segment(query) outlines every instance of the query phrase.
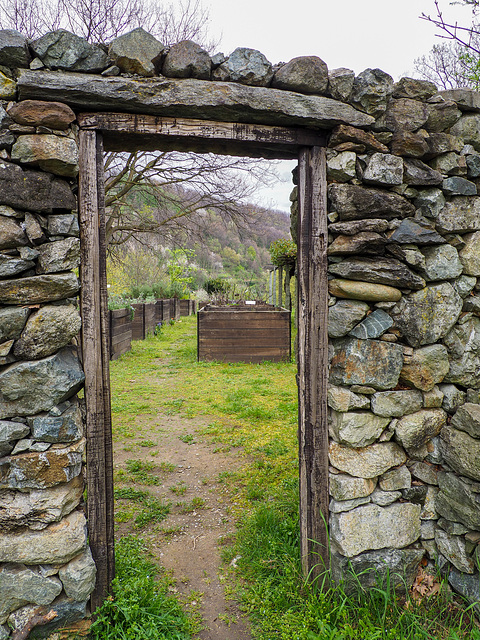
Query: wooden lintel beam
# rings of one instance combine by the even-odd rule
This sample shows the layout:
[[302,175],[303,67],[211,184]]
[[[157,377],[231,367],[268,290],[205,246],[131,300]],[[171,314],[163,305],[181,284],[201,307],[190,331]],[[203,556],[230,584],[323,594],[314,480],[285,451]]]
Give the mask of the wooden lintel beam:
[[86,130],[91,129],[101,130],[104,134],[105,149],[115,151],[137,149],[152,150],[156,148],[166,149],[195,150],[206,152],[229,153],[282,158],[297,157],[300,147],[321,146],[325,145],[325,134],[297,127],[287,127],[252,124],[219,122],[203,120],[161,117],[147,115],[112,113],[83,113],[78,116],[79,127]]

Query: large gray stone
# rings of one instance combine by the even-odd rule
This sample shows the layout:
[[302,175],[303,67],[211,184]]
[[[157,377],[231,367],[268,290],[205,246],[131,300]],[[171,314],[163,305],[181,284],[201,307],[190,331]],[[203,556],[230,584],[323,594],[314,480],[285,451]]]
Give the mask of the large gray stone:
[[452,469],[465,476],[476,480],[480,480],[480,440],[473,438],[466,433],[455,428],[450,425],[446,425],[442,430],[440,434],[441,440],[441,447],[443,455],[445,461]]
[[473,574],[475,566],[473,560],[467,553],[465,547],[465,541],[463,537],[450,535],[441,529],[437,529],[435,533],[435,540],[439,552],[451,562],[458,570],[468,574]]
[[62,215],[54,215],[48,216],[48,230],[49,234],[54,236],[58,235],[65,236],[71,236],[78,237],[79,233],[78,216],[74,214],[64,214]]
[[403,548],[415,542],[420,536],[420,506],[409,503],[397,503],[384,508],[371,504],[361,506],[351,511],[331,515],[330,532],[333,547],[345,556],[352,557],[370,549]]
[[334,552],[331,555],[331,568],[333,580],[344,588],[347,594],[355,594],[358,590],[359,583],[364,589],[379,588],[394,589],[396,593],[404,593],[413,583],[417,574],[419,565],[424,555],[424,551],[417,549],[381,549],[383,550],[365,552],[354,557],[348,558]]
[[430,105],[430,113],[425,128],[430,132],[441,132],[451,128],[459,119],[462,114],[454,101],[446,101]]
[[304,56],[300,57],[296,57],[280,67],[275,73],[272,82],[272,87],[303,93],[324,94],[327,90],[329,78],[328,73],[328,68],[325,62],[316,56]]
[[0,160],[0,203],[24,210],[31,210],[43,213],[50,213],[54,210],[70,210],[76,208],[76,200],[68,183],[47,173],[31,170],[24,170],[17,165]]
[[72,305],[46,305],[30,316],[20,338],[15,344],[14,353],[19,359],[36,359],[49,356],[68,344],[74,336],[78,334],[81,326],[81,318],[76,308]]
[[334,411],[345,412],[358,409],[370,409],[370,401],[368,397],[354,393],[347,388],[334,386],[329,384],[327,394],[328,406],[334,410]]
[[406,460],[405,452],[394,442],[377,443],[361,449],[354,449],[331,441],[329,449],[329,455],[330,463],[336,468],[354,477],[367,478],[374,478],[383,474],[390,469],[403,464]]
[[463,111],[470,112],[480,112],[480,102],[478,92],[467,88],[457,88],[455,89],[440,91],[440,95],[444,100],[457,102],[459,108]]
[[461,118],[450,128],[450,133],[463,139],[466,144],[470,144],[474,147],[476,151],[480,151],[480,119],[477,113],[468,113],[461,116]]
[[355,77],[352,92],[350,96],[350,102],[359,109],[377,118],[384,113],[387,107],[387,102],[393,91],[393,79],[387,74],[379,69],[367,69]]
[[467,433],[474,438],[480,438],[480,405],[471,403],[467,403],[459,407],[451,421],[451,425],[456,428]]
[[469,484],[453,473],[439,472],[438,479],[440,490],[436,498],[436,509],[439,515],[443,516],[446,520],[451,521],[460,522],[472,530],[480,530],[480,511],[478,507],[478,494],[473,492]]
[[380,487],[383,491],[390,492],[395,492],[404,489],[409,489],[411,486],[411,475],[408,469],[404,464],[401,467],[389,470],[380,477],[379,482]]
[[332,98],[344,102],[348,101],[350,95],[354,84],[355,74],[352,70],[345,68],[336,68],[338,69],[329,70],[329,90]]
[[419,101],[406,98],[401,98],[397,99],[393,99],[389,102],[385,113],[382,119],[384,121],[386,129],[392,132],[403,131],[416,131],[426,123],[429,115],[429,110],[427,105]]
[[450,283],[442,282],[424,288],[411,294],[403,296],[391,313],[397,327],[411,346],[416,347],[433,343],[446,336],[458,319],[462,310],[463,301]]
[[[466,157],[454,152],[449,152],[440,155],[434,158],[430,162],[430,166],[435,170],[439,172],[444,176],[465,176],[467,173]],[[451,188],[452,184],[444,180],[441,188],[446,195],[453,195]],[[443,135],[441,134],[433,134],[436,135]],[[453,178],[448,179],[452,180]]]
[[442,408],[450,414],[454,413],[457,409],[459,407],[465,403],[466,393],[458,388],[452,384],[443,384],[439,385],[439,390],[443,393]]
[[329,157],[327,160],[327,174],[329,178],[341,182],[347,182],[356,177],[356,154],[350,151],[346,151]]
[[28,260],[24,260],[21,258],[13,257],[11,258],[3,254],[0,254],[0,278],[5,278],[17,275],[35,266],[35,262]]
[[413,391],[390,391],[378,392],[374,394],[371,399],[371,405],[373,413],[380,416],[391,417],[401,417],[405,415],[419,411],[423,405],[423,397],[420,391],[411,390]]
[[445,207],[446,201],[442,191],[437,188],[430,188],[428,189],[422,189],[414,202],[415,206],[419,209],[421,214],[426,217],[436,219],[441,210]]
[[0,457],[7,455],[12,451],[16,440],[18,440],[24,437],[30,432],[30,428],[25,424],[18,422],[0,420]]
[[389,343],[382,341],[349,338],[336,341],[334,355],[331,363],[330,382],[334,384],[347,385],[357,384],[371,386],[379,390],[394,388],[397,384],[403,364],[403,348],[399,345]]
[[162,69],[162,74],[168,77],[183,78],[194,78],[206,80],[210,79],[212,63],[208,52],[197,44],[190,40],[185,40],[171,46],[165,58]]
[[397,500],[402,497],[402,493],[399,491],[384,491],[377,487],[370,497],[370,501],[375,504],[379,506],[384,507],[389,505],[393,503]]
[[440,172],[436,171],[418,159],[412,158],[404,158],[404,183],[415,186],[433,186],[442,184],[443,180],[443,176]]
[[34,41],[30,45],[35,55],[48,67],[52,69],[58,69],[68,71],[88,72],[95,73],[101,71],[108,67],[108,58],[106,53],[99,47],[91,44],[82,38],[63,29],[60,29],[49,33]]
[[463,272],[463,266],[456,249],[450,243],[438,246],[430,247],[422,250],[425,260],[425,266],[420,269],[421,274],[427,281],[448,280],[458,277]]
[[12,148],[11,155],[12,159],[24,164],[29,164],[37,166],[44,170],[57,175],[71,177],[75,177],[78,173],[78,149],[76,141],[66,137],[60,137],[56,135],[44,134],[20,135],[16,142]]
[[0,303],[5,304],[35,304],[64,299],[76,295],[79,289],[79,283],[75,273],[65,273],[41,275],[9,280],[0,281]]
[[42,411],[49,411],[54,405],[62,402],[73,395],[82,387],[85,377],[77,358],[71,349],[66,348],[56,354],[41,360],[26,362],[14,363],[0,373],[0,418],[4,418],[19,415],[33,415]]
[[411,474],[417,479],[428,484],[433,485],[438,485],[438,474],[435,467],[425,462],[414,462],[410,467]]
[[362,257],[345,258],[342,262],[329,265],[329,271],[339,277],[352,280],[357,280],[397,287],[411,288],[416,290],[425,288],[425,281],[398,260],[392,258],[376,257],[374,258]]
[[389,222],[386,220],[374,219],[368,220],[357,220],[345,222],[338,222],[329,224],[328,228],[331,233],[347,235],[356,235],[362,232],[372,232],[381,233],[387,231],[389,228]]
[[449,359],[447,350],[443,345],[435,344],[415,350],[413,354],[404,364],[400,376],[401,381],[425,392],[431,391],[435,386],[443,380],[448,373],[449,369]]
[[74,269],[78,267],[80,262],[80,241],[78,238],[70,237],[68,238],[44,244],[38,248],[39,253],[37,273],[54,273]]
[[450,366],[449,370],[445,378],[445,382],[450,382],[464,387],[476,389],[480,388],[480,381],[478,373],[480,369],[480,319],[474,316],[460,324],[456,324],[444,339],[444,343],[447,348],[449,354]]
[[443,409],[424,409],[401,418],[395,425],[395,432],[396,438],[406,450],[418,448],[425,444],[433,437],[438,435],[443,427],[446,423],[447,415]]
[[363,175],[363,180],[367,183],[382,186],[390,186],[403,184],[403,162],[401,158],[395,155],[380,153],[376,153],[371,156]]
[[318,128],[334,126],[338,124],[350,124],[354,126],[368,126],[372,121],[371,117],[347,105],[325,97],[306,95],[269,88],[251,87],[236,83],[211,82],[192,79],[168,79],[162,78],[140,81],[128,78],[92,76],[85,74],[67,74],[48,72],[25,71],[21,71],[18,83],[21,99],[40,99],[61,101],[76,109],[124,111],[162,116],[193,118],[293,126],[297,125]]
[[28,603],[33,603],[39,605],[48,605],[59,595],[62,590],[62,583],[55,577],[43,577],[38,572],[26,567],[25,565],[13,565],[9,564],[0,568],[0,624],[6,622],[8,616],[11,612]]
[[0,562],[12,562],[28,564],[60,564],[68,562],[80,553],[86,548],[86,522],[84,514],[79,511],[74,511],[58,523],[53,524],[40,531],[25,530],[20,532],[10,533],[3,533],[0,548]]
[[455,233],[457,232],[462,233],[480,230],[480,197],[457,196],[450,199],[439,213],[436,220],[436,225],[440,232]]
[[346,412],[341,412],[331,411],[329,425],[334,438],[338,442],[356,448],[364,447],[371,444],[376,441],[390,421],[388,418],[377,416],[368,411]]
[[329,504],[329,510],[330,514],[335,513],[339,513],[343,512],[350,511],[361,505],[370,503],[370,497],[363,497],[342,501],[331,500]]
[[477,195],[477,189],[476,185],[472,182],[461,177],[454,176],[448,178],[444,180],[442,184],[442,188],[443,192],[450,196],[458,195],[462,195],[467,196]]
[[82,454],[85,448],[85,442],[81,441],[68,447],[60,448],[51,448],[47,451],[42,452],[24,453],[0,459],[0,489],[16,489],[22,491],[33,489],[47,489],[61,483],[68,482],[81,473],[82,467]]
[[52,413],[57,413],[57,409],[49,414],[40,414],[26,420],[31,427],[33,438],[37,441],[43,442],[56,443],[75,442],[83,437],[83,423],[79,404],[75,403],[65,409],[60,415],[52,415]]
[[[50,638],[55,630],[63,629],[77,621],[87,617],[86,607],[89,601],[80,602],[74,601],[62,595],[49,605],[49,610],[55,614],[53,621],[47,624],[36,627],[32,630],[29,637],[33,640],[33,638]],[[20,632],[35,614],[38,607],[30,605],[28,605],[12,613],[8,618],[8,623],[9,627],[16,632]]]
[[0,250],[15,248],[26,245],[28,240],[26,235],[20,224],[10,217],[0,216]]
[[459,258],[463,267],[464,274],[472,276],[480,276],[480,232],[470,234],[466,234],[463,238],[465,245],[459,253]]
[[260,87],[268,87],[273,77],[273,69],[271,64],[263,54],[259,51],[254,49],[239,47],[233,51],[226,62],[222,64],[213,72],[213,78],[219,80],[237,82],[242,84]]
[[339,300],[336,304],[329,308],[328,313],[328,335],[333,338],[343,337],[356,325],[365,317],[370,308],[366,302],[354,300]]
[[6,29],[0,31],[0,65],[3,65],[9,68],[24,67],[28,67],[30,59],[27,38],[16,30]]
[[30,311],[28,308],[20,307],[7,307],[0,309],[0,343],[1,343],[7,340],[19,338],[28,318]]
[[127,73],[133,73],[143,76],[154,76],[161,60],[161,56],[165,46],[153,36],[140,27],[113,40],[109,47],[108,53],[109,57],[120,70]]
[[59,521],[78,506],[83,496],[84,482],[80,473],[69,482],[56,485],[47,489],[35,489],[24,492],[13,490],[1,490],[0,495],[1,499],[0,508],[0,531],[7,532],[23,529],[27,527],[32,530],[42,530],[50,524]]
[[73,559],[66,565],[60,568],[59,573],[60,580],[61,580],[67,596],[77,602],[86,600],[95,587],[96,575],[96,566],[94,562],[89,547],[81,555]]
[[480,612],[480,608],[478,604],[480,600],[480,577],[478,573],[471,575],[458,571],[455,568],[451,568],[448,574],[448,581],[453,590],[461,595],[475,607],[473,607],[477,614]]
[[402,244],[412,244],[421,245],[440,244],[445,242],[444,238],[436,232],[432,224],[422,220],[414,220],[410,218],[405,218],[389,237],[391,242]]
[[373,339],[378,338],[384,334],[393,325],[393,321],[387,313],[380,309],[376,309],[353,329],[349,333],[349,335],[363,339]]
[[404,197],[391,192],[374,189],[367,189],[360,186],[345,184],[331,184],[328,190],[328,194],[331,201],[332,209],[338,213],[340,220],[360,220],[366,218],[383,218],[388,219],[405,217],[414,214],[415,210],[412,204]]
[[393,93],[393,98],[409,98],[415,100],[425,101],[437,93],[437,88],[433,82],[406,77],[402,77],[399,81],[394,84]]
[[331,497],[338,501],[343,501],[367,497],[373,492],[376,486],[376,480],[369,478],[360,478],[351,476],[347,474],[330,474],[329,481],[329,490]]

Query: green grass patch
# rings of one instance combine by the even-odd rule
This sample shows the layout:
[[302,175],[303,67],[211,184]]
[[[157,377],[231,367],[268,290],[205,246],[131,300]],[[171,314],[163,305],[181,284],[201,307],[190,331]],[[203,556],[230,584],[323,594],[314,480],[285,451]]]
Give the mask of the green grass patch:
[[91,628],[90,636],[91,640],[190,640],[195,629],[195,623],[184,611],[180,604],[168,594],[171,581],[166,574],[161,572],[147,557],[143,542],[133,537],[125,537],[116,544],[116,568],[117,574],[112,585],[112,596],[108,598],[96,612],[96,619]]
[[117,522],[125,522],[129,520],[134,520],[135,527],[141,529],[151,524],[162,522],[170,512],[171,508],[171,503],[166,503],[152,495],[147,491],[137,490],[130,487],[121,487],[114,490],[114,496],[116,500],[127,500],[135,503],[128,509],[120,509],[116,511],[115,518]]

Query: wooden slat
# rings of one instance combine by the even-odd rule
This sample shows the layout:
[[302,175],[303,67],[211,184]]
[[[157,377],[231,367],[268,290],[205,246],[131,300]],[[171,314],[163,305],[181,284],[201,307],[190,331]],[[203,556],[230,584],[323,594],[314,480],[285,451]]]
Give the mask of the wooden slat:
[[129,318],[130,320],[131,310],[129,309],[116,309],[111,311],[112,314],[114,318],[118,319],[123,318]]
[[113,463],[107,450],[111,442],[106,435],[110,419],[109,388],[107,383],[109,354],[107,342],[108,329],[105,299],[106,285],[102,274],[105,264],[102,254],[104,238],[100,237],[102,199],[98,189],[97,144],[97,133],[93,131],[80,131],[79,216],[82,254],[81,267],[82,353],[86,379],[85,385],[87,448],[87,513],[89,529],[89,543],[97,569],[96,585],[91,597],[91,610],[95,610],[108,594],[114,570],[111,559],[113,548],[113,518],[110,523],[111,510],[109,503],[111,493],[107,486],[107,479],[113,471]]
[[194,151],[202,153],[214,153],[276,158],[296,158],[301,147],[313,145],[321,145],[325,143],[325,134],[298,127],[287,127],[191,119],[120,113],[83,113],[78,116],[79,125],[85,129],[98,129],[104,131],[105,147],[108,151],[167,150]]
[[327,268],[326,167],[325,150],[318,147],[303,149],[299,156],[299,208],[298,231],[298,339],[299,449],[301,550],[302,564],[305,577],[312,580],[329,565],[327,528],[329,513],[328,464],[327,386],[328,378],[328,346],[327,323],[328,295]]
[[121,328],[118,328],[116,333],[112,335],[112,346],[116,345],[125,340],[130,339],[131,341],[131,329],[130,329],[126,331],[125,330],[121,331],[119,329]]

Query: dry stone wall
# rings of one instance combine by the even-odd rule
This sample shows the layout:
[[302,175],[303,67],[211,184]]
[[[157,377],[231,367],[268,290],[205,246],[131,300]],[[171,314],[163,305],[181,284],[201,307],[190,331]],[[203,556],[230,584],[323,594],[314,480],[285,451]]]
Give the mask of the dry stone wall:
[[[112,111],[303,127],[328,131],[329,228],[330,446],[330,527],[333,573],[340,580],[352,566],[368,585],[387,569],[411,583],[422,557],[448,572],[451,585],[474,601],[480,600],[478,568],[480,533],[480,226],[480,94],[462,90],[438,93],[433,84],[405,78],[396,83],[379,68],[357,74],[347,69],[330,70],[318,57],[306,56],[273,66],[260,52],[244,48],[212,56],[189,40],[168,48],[140,28],[113,41],[108,48],[96,46],[62,29],[30,42],[15,31],[0,31],[0,528],[0,639],[25,625],[39,605],[57,612],[57,624],[85,614],[85,605],[95,579],[95,569],[87,547],[82,499],[83,407],[75,395],[84,382],[74,339],[79,329],[77,268],[79,256],[79,234],[75,197],[78,156],[76,116],[80,110]],[[298,202],[295,189],[292,195],[293,229]],[[34,631],[45,636],[52,626]]]

